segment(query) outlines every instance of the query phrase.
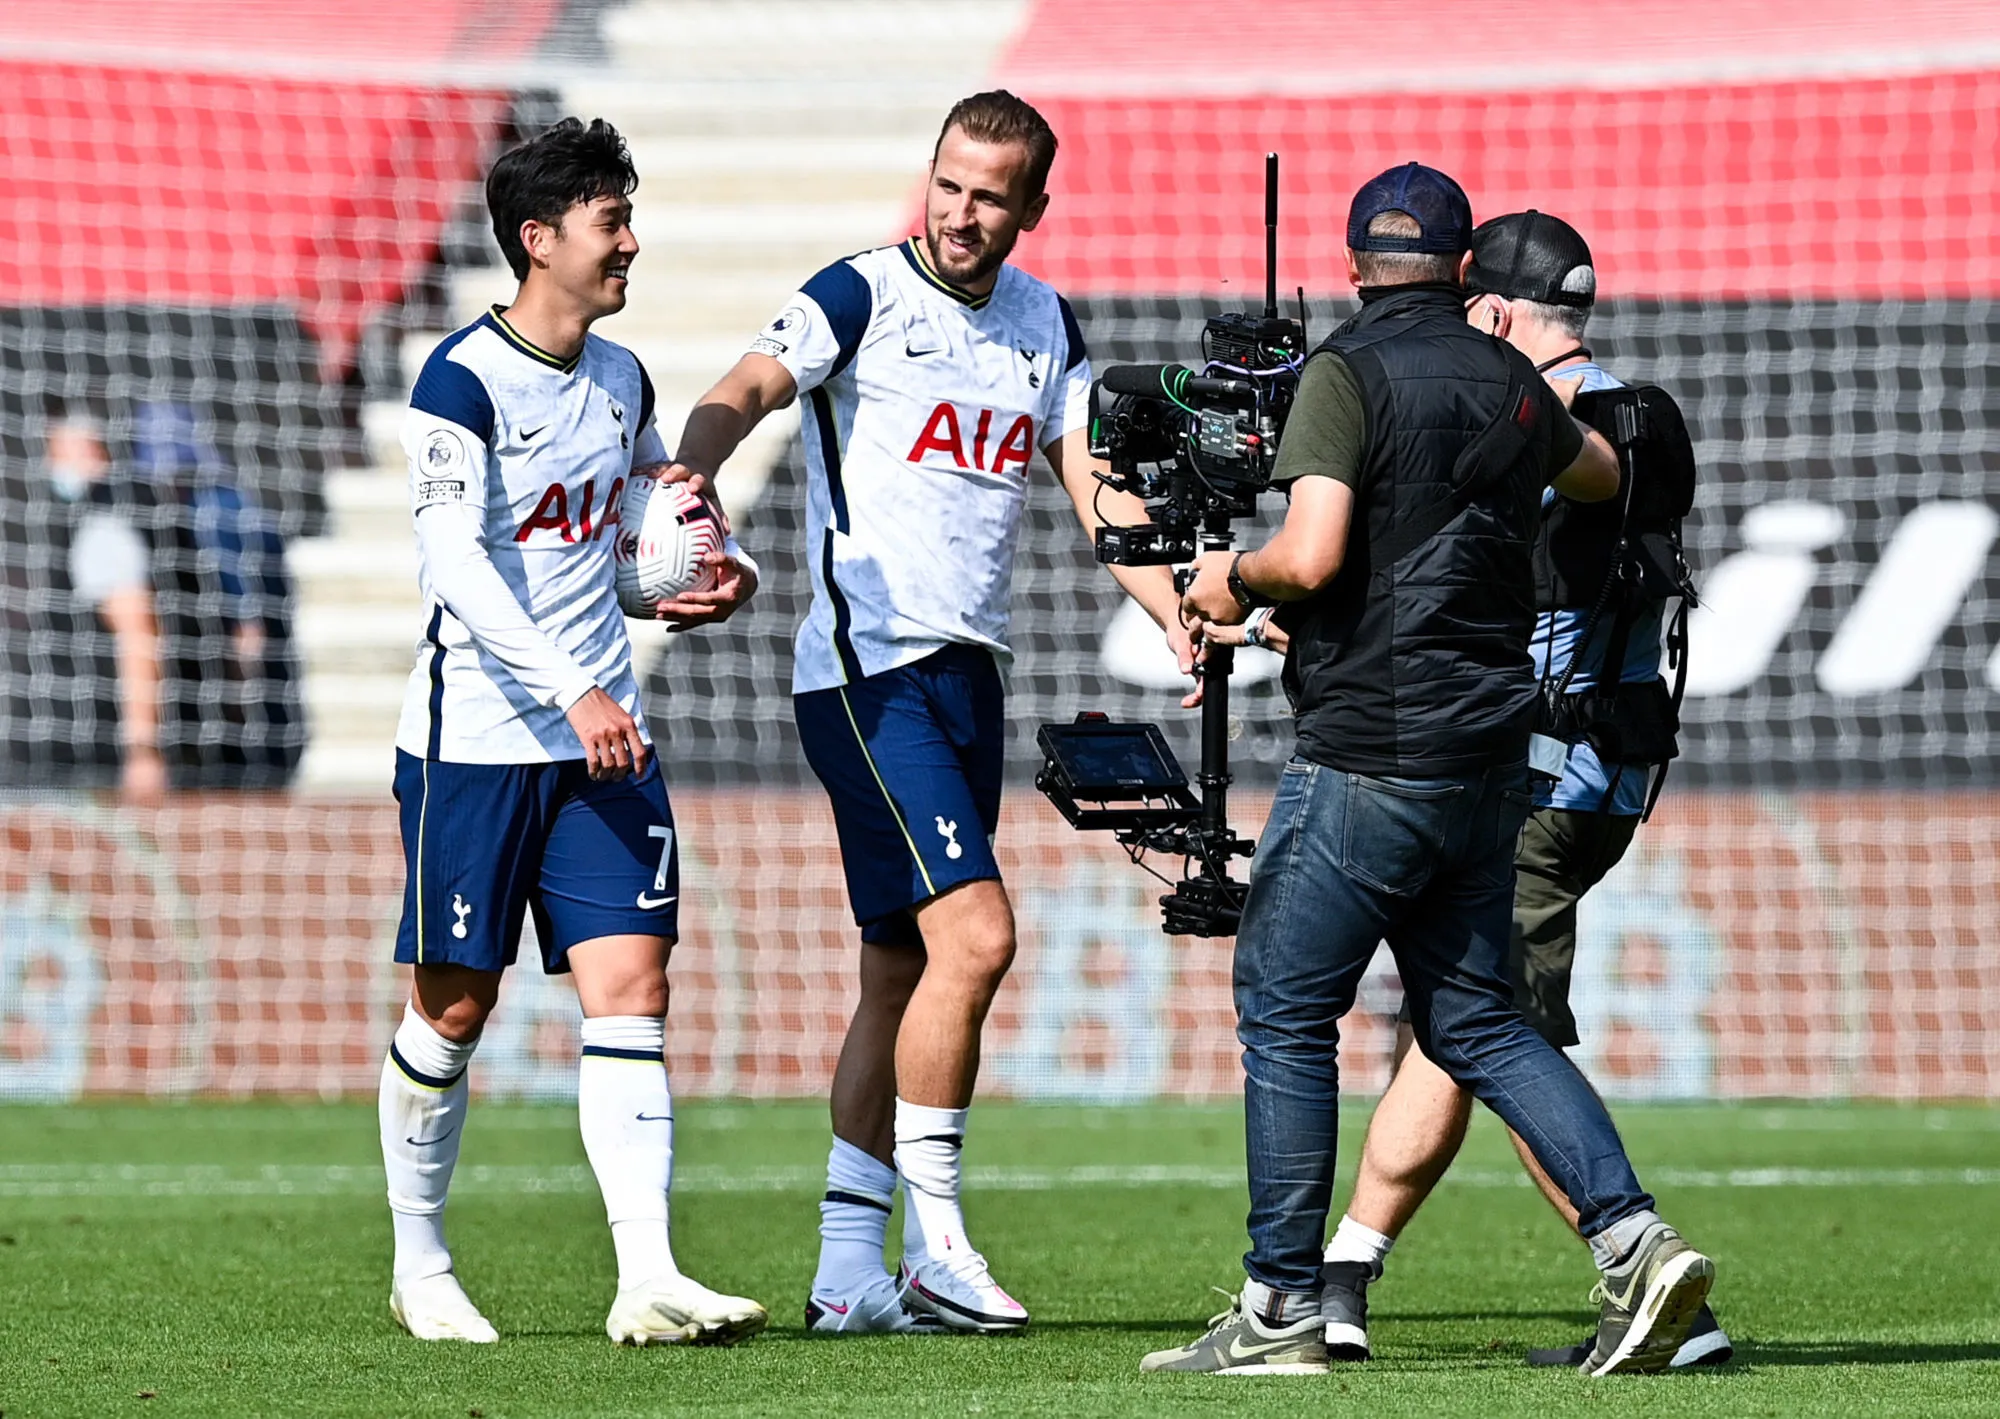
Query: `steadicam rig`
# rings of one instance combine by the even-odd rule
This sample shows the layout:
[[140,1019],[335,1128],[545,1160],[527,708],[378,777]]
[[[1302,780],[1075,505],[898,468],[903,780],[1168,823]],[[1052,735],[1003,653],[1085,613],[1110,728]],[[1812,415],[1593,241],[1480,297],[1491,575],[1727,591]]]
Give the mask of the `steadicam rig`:
[[[1302,290],[1298,320],[1278,315],[1276,275],[1278,157],[1265,155],[1266,281],[1263,313],[1221,313],[1203,323],[1201,366],[1108,366],[1090,390],[1091,451],[1110,465],[1104,484],[1142,499],[1150,520],[1146,525],[1101,527],[1096,535],[1096,560],[1119,565],[1171,565],[1191,562],[1200,552],[1232,548],[1235,522],[1256,515],[1258,497],[1268,488],[1307,348]],[[1212,644],[1199,671],[1203,678],[1201,765],[1193,786],[1155,725],[1113,723],[1101,714],[1084,713],[1071,725],[1042,725],[1037,737],[1045,759],[1035,782],[1075,828],[1111,830],[1137,861],[1149,851],[1183,858],[1183,875],[1161,899],[1167,933],[1225,937],[1235,932],[1248,885],[1229,876],[1229,860],[1255,850],[1228,825],[1228,685],[1234,650]]]

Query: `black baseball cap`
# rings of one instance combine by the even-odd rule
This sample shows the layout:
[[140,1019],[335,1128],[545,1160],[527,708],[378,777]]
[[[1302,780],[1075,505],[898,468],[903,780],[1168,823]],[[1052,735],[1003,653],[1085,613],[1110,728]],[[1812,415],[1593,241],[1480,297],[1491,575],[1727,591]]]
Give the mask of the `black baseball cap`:
[[[1357,252],[1459,255],[1469,247],[1473,228],[1470,200],[1457,182],[1442,172],[1413,161],[1380,174],[1361,187],[1353,199],[1348,219],[1347,246]],[[1422,233],[1417,237],[1369,236],[1367,228],[1376,217],[1392,211],[1405,213],[1416,221]]]
[[1563,220],[1532,209],[1496,217],[1480,225],[1471,236],[1472,261],[1464,281],[1469,295],[1488,294],[1552,305],[1588,309],[1595,303],[1596,279],[1590,248],[1579,233]]

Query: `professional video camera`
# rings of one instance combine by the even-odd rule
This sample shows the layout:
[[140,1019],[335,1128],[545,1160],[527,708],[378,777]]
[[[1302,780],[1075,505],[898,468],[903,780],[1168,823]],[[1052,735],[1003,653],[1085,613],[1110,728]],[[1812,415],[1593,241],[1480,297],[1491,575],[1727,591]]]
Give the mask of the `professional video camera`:
[[[1255,515],[1258,496],[1267,489],[1307,348],[1302,289],[1298,320],[1279,316],[1276,284],[1277,154],[1265,155],[1266,292],[1262,315],[1230,313],[1209,317],[1201,335],[1203,366],[1111,366],[1093,385],[1090,398],[1090,451],[1111,465],[1100,481],[1144,500],[1150,523],[1099,528],[1094,549],[1099,562],[1136,566],[1190,563],[1199,552],[1231,548],[1234,522]],[[1247,886],[1228,875],[1229,859],[1254,851],[1228,824],[1228,678],[1233,668],[1233,648],[1211,644],[1199,670],[1204,682],[1198,794],[1156,726],[1118,723],[1088,711],[1071,724],[1042,725],[1037,736],[1045,760],[1035,782],[1075,828],[1113,831],[1137,862],[1147,850],[1180,856],[1186,865],[1172,892],[1160,898],[1169,934],[1234,935]],[[1189,573],[1176,577],[1184,591]]]

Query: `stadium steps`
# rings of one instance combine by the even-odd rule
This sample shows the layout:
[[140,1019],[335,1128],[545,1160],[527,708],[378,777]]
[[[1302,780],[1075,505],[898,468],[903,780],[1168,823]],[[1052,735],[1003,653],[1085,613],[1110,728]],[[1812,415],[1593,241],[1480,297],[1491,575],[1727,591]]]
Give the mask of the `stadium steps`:
[[[656,385],[661,425],[671,443],[691,407],[806,276],[834,258],[895,238],[913,208],[929,149],[948,104],[979,86],[1025,14],[1024,0],[640,0],[603,16],[607,65],[559,71],[563,110],[608,118],[627,135],[642,179],[633,220],[642,245],[627,310],[598,328],[639,353]],[[330,791],[379,789],[390,773],[394,729],[422,615],[397,429],[401,406],[389,403],[367,411],[374,467],[340,473],[329,484],[331,535],[293,548],[312,737],[301,775],[305,786]],[[749,505],[791,435],[793,419],[773,417],[724,472],[724,495],[734,513]],[[460,323],[513,293],[513,281],[495,253],[492,265],[451,273],[453,316]],[[410,379],[445,331],[411,332],[402,346],[404,373]],[[664,653],[671,639],[635,622],[642,660]]]

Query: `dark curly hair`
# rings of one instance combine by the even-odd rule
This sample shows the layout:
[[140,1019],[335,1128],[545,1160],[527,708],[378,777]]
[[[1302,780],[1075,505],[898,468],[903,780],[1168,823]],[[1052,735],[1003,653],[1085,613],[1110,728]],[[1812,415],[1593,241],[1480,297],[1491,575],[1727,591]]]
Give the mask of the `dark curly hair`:
[[516,279],[526,280],[531,263],[519,236],[521,226],[530,219],[560,229],[563,217],[571,208],[606,196],[629,197],[639,182],[625,140],[613,126],[599,118],[588,124],[568,116],[528,142],[503,154],[494,164],[486,182],[486,198],[496,240]]

